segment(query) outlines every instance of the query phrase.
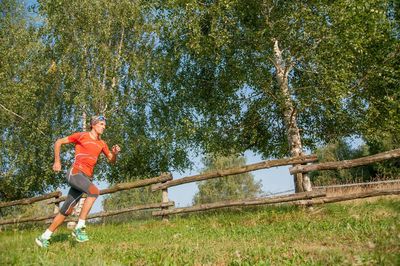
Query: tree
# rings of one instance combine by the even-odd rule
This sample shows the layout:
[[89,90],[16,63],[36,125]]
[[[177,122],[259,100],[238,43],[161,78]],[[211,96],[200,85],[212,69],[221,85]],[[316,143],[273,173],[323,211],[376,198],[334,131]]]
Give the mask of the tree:
[[44,56],[45,48],[40,39],[40,32],[35,25],[36,21],[27,11],[20,1],[6,0],[0,2],[0,55],[2,62],[0,66],[0,168],[0,200],[10,200],[34,195],[38,192],[46,191],[50,184],[59,185],[61,180],[57,179],[50,169],[50,159],[52,155],[51,142],[55,132],[53,127],[57,117],[49,113],[50,107],[54,103],[51,98],[51,93],[43,84],[49,80],[48,65],[44,63]]
[[148,69],[152,69],[152,51],[156,45],[151,20],[154,3],[146,1],[124,1],[112,2],[103,0],[89,1],[53,1],[41,0],[39,9],[47,22],[45,34],[49,51],[48,57],[54,60],[56,67],[54,88],[62,95],[63,101],[58,107],[70,110],[67,117],[73,122],[69,131],[78,130],[83,112],[89,115],[103,113],[108,119],[108,128],[103,137],[111,143],[121,143],[122,153],[115,167],[109,168],[104,164],[100,165],[101,171],[100,178],[106,179],[111,183],[122,182],[133,177],[142,178],[153,176],[171,169],[183,169],[189,165],[185,139],[180,137],[178,132],[173,130],[175,123],[168,124],[168,110],[158,105],[159,101],[168,101],[164,98],[160,100],[156,88],[156,82]]
[[[109,128],[103,138],[111,144],[118,143],[124,148],[116,166],[108,170],[108,165],[100,162],[97,178],[106,179],[112,184],[133,178],[144,178],[174,169],[185,169],[190,163],[186,149],[187,141],[179,132],[168,126],[168,110],[164,111],[154,99],[159,97],[152,73],[147,71],[151,66],[152,50],[156,44],[149,19],[153,15],[152,3],[145,1],[123,1],[113,2],[100,0],[92,1],[53,1],[41,0],[32,6],[32,13],[28,14],[20,2],[12,0],[1,1],[2,9],[0,52],[5,63],[0,66],[2,102],[0,108],[2,114],[0,118],[2,143],[0,147],[1,159],[1,199],[15,199],[41,193],[65,183],[64,174],[56,175],[51,170],[54,140],[84,129],[89,117],[94,114],[106,114]],[[63,151],[64,166],[70,165],[73,158],[71,149],[67,148],[68,152]]]
[[[210,203],[225,200],[252,198],[259,196],[262,192],[261,187],[261,181],[255,182],[252,174],[248,173],[241,174],[198,182],[199,191],[195,195],[193,199],[193,204],[199,204]],[[205,168],[203,172],[204,173],[211,171],[220,170],[232,167],[237,167],[245,165],[246,161],[244,157],[234,155],[223,157],[221,156],[215,157],[211,155],[205,158]]]
[[[378,69],[392,69],[378,72],[397,84],[399,79],[394,75],[399,67],[391,61],[398,59],[398,38],[393,34],[396,29],[388,12],[398,12],[389,1],[331,1],[313,2],[257,0],[251,1],[227,1],[168,1],[159,12],[160,16],[159,48],[161,61],[158,65],[161,92],[173,93],[173,103],[186,114],[187,125],[196,128],[195,140],[200,143],[206,152],[231,152],[243,152],[248,149],[262,153],[263,157],[292,156],[302,155],[305,148],[312,149],[321,143],[328,143],[333,139],[373,131],[376,125],[369,117],[379,110],[388,113],[396,113],[399,87],[378,94],[378,98],[374,98],[375,93],[371,86],[367,86],[370,80],[379,83],[374,77]],[[297,175],[295,179],[296,191],[310,190],[307,176]],[[394,104],[379,105],[379,99],[384,95]]]

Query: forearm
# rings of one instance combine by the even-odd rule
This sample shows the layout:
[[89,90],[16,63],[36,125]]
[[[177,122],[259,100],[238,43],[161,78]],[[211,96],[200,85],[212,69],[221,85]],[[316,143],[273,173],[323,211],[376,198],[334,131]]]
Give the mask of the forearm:
[[115,163],[117,158],[117,154],[116,154],[113,152],[109,153],[111,154],[109,158],[109,162],[112,164],[114,164]]
[[58,140],[55,142],[54,149],[54,161],[56,162],[60,162],[60,153],[61,145],[62,145],[60,140]]

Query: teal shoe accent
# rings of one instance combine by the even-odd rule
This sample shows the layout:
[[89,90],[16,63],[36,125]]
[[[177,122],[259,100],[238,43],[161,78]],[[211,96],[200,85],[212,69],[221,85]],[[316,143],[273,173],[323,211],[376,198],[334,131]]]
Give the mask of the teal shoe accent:
[[42,248],[48,248],[48,247],[50,243],[49,239],[46,239],[41,236],[37,237],[35,240],[36,244]]
[[85,242],[89,240],[89,238],[86,233],[85,228],[86,227],[81,227],[83,228],[77,228],[72,231],[72,236],[74,236],[77,241],[80,242]]

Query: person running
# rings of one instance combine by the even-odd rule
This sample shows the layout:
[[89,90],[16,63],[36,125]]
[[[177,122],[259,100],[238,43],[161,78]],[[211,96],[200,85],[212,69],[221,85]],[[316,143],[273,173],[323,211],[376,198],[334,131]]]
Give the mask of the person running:
[[80,213],[78,222],[72,234],[78,242],[84,242],[89,240],[85,230],[85,222],[88,214],[100,191],[92,182],[93,178],[93,170],[97,162],[98,157],[101,152],[107,157],[110,163],[115,163],[117,156],[121,149],[118,144],[113,146],[111,152],[105,142],[101,140],[101,136],[106,127],[106,118],[103,116],[93,116],[90,122],[91,130],[88,132],[81,132],[75,133],[67,137],[59,139],[55,142],[54,150],[55,160],[53,166],[53,170],[57,172],[61,171],[60,150],[62,144],[75,143],[75,160],[66,177],[67,183],[71,186],[66,199],[63,205],[47,230],[41,235],[34,240],[40,247],[47,248],[52,234],[64,221],[67,216],[71,214],[74,207],[81,198],[84,192],[87,196]]

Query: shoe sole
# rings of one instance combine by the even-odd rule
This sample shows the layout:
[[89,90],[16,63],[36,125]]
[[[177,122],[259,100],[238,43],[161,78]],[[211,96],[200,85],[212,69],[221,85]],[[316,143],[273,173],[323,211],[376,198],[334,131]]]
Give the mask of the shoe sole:
[[41,241],[40,241],[36,238],[35,240],[36,244],[42,248],[45,248],[43,245]]
[[89,239],[85,240],[80,240],[77,238],[75,233],[73,231],[72,234],[73,238],[74,237],[76,241],[82,243],[88,241],[89,241]]

